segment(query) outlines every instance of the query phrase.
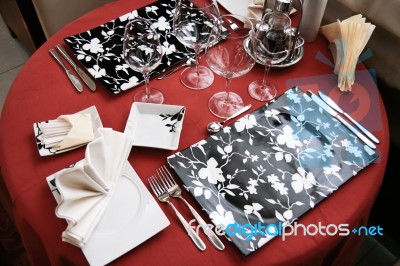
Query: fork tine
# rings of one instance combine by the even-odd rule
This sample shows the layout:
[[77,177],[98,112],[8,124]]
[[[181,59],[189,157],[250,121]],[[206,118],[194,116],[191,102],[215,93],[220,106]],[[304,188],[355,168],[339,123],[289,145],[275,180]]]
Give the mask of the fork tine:
[[153,176],[155,180],[157,185],[159,188],[161,192],[161,194],[163,193],[167,193],[168,189],[168,188],[165,184],[163,180],[163,179],[158,176]]
[[151,176],[152,181],[157,191],[158,191],[158,195],[161,195],[163,192],[163,190],[159,184],[159,183],[156,178],[156,176]]
[[148,180],[151,188],[153,190],[154,194],[158,196],[159,195],[158,191],[157,191],[154,183],[152,179],[152,178],[151,176]]
[[166,189],[161,185],[156,176],[152,176],[151,178],[155,188],[156,189],[158,193],[157,195],[160,195],[166,192]]
[[151,187],[157,196],[158,200],[165,203],[168,203],[170,206],[174,211],[180,221],[188,234],[194,243],[200,250],[205,251],[206,247],[204,243],[201,238],[200,238],[189,224],[182,215],[176,208],[170,200],[170,195],[165,187],[165,182],[164,182],[162,177],[159,176],[159,173],[156,173],[156,174],[150,177],[149,176],[148,182],[149,181]]
[[171,187],[167,180],[166,179],[164,175],[160,169],[157,169],[156,171],[160,180],[161,180],[162,185],[164,186],[165,190],[167,190]]
[[165,165],[162,165],[164,166],[160,169],[165,173],[166,178],[171,184],[171,186],[174,186],[176,183],[174,179],[169,171]]

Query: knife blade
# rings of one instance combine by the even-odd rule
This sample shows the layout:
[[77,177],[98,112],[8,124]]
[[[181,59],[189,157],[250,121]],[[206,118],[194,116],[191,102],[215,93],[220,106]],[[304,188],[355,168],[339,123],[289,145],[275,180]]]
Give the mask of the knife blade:
[[49,51],[50,53],[53,57],[63,69],[66,73],[71,82],[79,93],[83,91],[83,87],[82,84],[77,76],[70,71],[64,64],[61,59],[61,58],[53,48],[52,47]]
[[76,64],[72,59],[67,53],[63,46],[59,44],[57,44],[56,47],[57,49],[61,54],[69,63],[76,71],[80,77],[81,77],[84,82],[89,88],[91,91],[95,91],[96,89],[96,85],[94,81],[79,67]]
[[354,124],[366,135],[373,141],[376,143],[380,143],[379,139],[375,137],[372,133],[358,122],[355,120],[339,106],[329,97],[322,92],[320,90],[318,93],[321,98],[331,107],[337,111],[342,114],[347,118]]
[[319,106],[331,115],[337,119],[345,126],[351,131],[367,145],[372,149],[376,149],[376,147],[374,143],[368,138],[354,127],[341,117],[337,111],[336,111],[332,108],[320,98],[316,95],[310,91],[307,91],[307,95],[313,99]]

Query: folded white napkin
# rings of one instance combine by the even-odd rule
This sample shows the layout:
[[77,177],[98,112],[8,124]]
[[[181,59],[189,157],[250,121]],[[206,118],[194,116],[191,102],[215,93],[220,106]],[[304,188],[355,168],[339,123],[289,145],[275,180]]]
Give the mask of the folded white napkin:
[[93,140],[94,137],[92,121],[91,115],[86,113],[79,113],[81,114],[63,115],[54,120],[39,124],[39,127],[42,133],[38,138],[45,147],[46,148],[52,148],[56,150],[61,150],[85,144]]
[[[264,0],[252,0],[248,6],[249,15],[248,19],[255,21],[261,21],[262,16],[264,9]],[[272,12],[272,4],[267,3],[268,7]],[[273,1],[268,1],[271,2]]]
[[[249,5],[248,6],[248,12],[249,14],[248,19],[258,22],[261,21],[263,13],[264,13],[264,8],[265,0],[251,0]],[[267,6],[265,12],[270,12],[274,10],[274,7],[275,1],[267,1]],[[289,13],[290,14],[296,12],[296,9],[292,8],[291,9]]]
[[85,159],[78,165],[74,167],[65,169],[55,174],[55,182],[61,196],[61,200],[56,209],[56,216],[67,219],[68,225],[62,236],[62,240],[79,247],[83,247],[90,237],[94,229],[100,220],[113,194],[116,185],[121,175],[132,145],[132,139],[126,135],[108,128],[99,128],[100,137],[88,144],[86,148]]

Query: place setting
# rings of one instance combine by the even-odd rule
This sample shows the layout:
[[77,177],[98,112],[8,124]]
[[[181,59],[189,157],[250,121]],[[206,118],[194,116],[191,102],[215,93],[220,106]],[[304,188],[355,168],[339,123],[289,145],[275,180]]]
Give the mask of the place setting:
[[[57,44],[54,48],[49,49],[50,54],[61,67],[65,72],[70,81],[75,88],[79,93],[83,92],[84,84],[93,92],[96,91],[96,85],[92,78],[81,68],[80,68],[70,56],[66,50],[61,44]],[[61,56],[63,57],[74,70],[75,72],[68,68],[62,59]]]
[[123,44],[120,36],[124,36],[125,28],[128,22],[136,18],[142,18],[151,22],[154,29],[156,30],[159,41],[165,51],[161,60],[149,74],[152,77],[160,75],[165,71],[186,61],[194,56],[194,51],[177,40],[173,32],[173,11],[176,5],[176,1],[172,0],[159,0],[149,5],[125,14],[106,23],[87,31],[71,36],[64,38],[65,43],[79,61],[98,82],[107,90],[116,95],[134,88],[144,82],[144,78],[142,74],[133,70],[129,67],[121,56],[123,53]]
[[[296,87],[288,90],[275,100],[245,116],[218,132],[168,157],[167,161],[192,195],[202,207],[216,226],[222,224],[225,228],[232,223],[245,224],[257,224],[257,222],[273,224],[278,228],[280,224],[289,225],[330,195],[349,179],[378,158],[378,154],[344,126],[316,102],[312,93],[306,93]],[[229,238],[244,255],[248,255],[272,240],[271,234],[264,237],[256,236],[249,241],[243,232]]]
[[169,221],[127,159],[131,150],[132,138],[127,135],[108,128],[100,128],[99,137],[87,145],[84,159],[51,175],[46,178],[49,188],[58,204],[55,212],[57,217],[65,219],[68,225],[62,235],[62,240],[81,249],[90,265],[104,265],[114,260],[142,243],[168,226]]
[[[171,222],[159,205],[164,202],[169,205],[198,251],[206,252],[209,244],[222,253],[226,248],[221,239],[227,240],[242,254],[247,256],[264,246],[277,235],[253,236],[249,239],[244,231],[231,234],[226,230],[233,224],[251,224],[264,223],[284,227],[291,224],[337,190],[352,177],[379,158],[376,148],[379,140],[323,92],[303,91],[301,86],[288,87],[280,96],[274,83],[268,76],[270,69],[290,67],[300,62],[304,54],[304,42],[289,16],[298,10],[277,0],[273,12],[269,11],[256,20],[237,14],[220,14],[217,4],[206,2],[203,6],[183,1],[177,6],[173,0],[160,0],[87,31],[65,38],[65,42],[76,58],[105,89],[115,94],[135,89],[123,133],[104,127],[95,106],[70,115],[62,115],[52,120],[34,123],[34,132],[40,156],[54,155],[85,146],[85,154],[83,159],[47,177],[46,181],[57,203],[56,216],[67,221],[67,225],[61,236],[63,241],[80,248],[91,265],[105,265],[138,246],[168,227]],[[184,130],[188,106],[165,103],[167,90],[154,88],[150,79],[164,79],[178,71],[181,84],[186,88],[199,93],[212,85],[216,74],[225,80],[226,87],[212,94],[203,108],[215,116],[204,128],[207,136],[181,149],[180,144],[181,134],[190,134],[189,130]],[[169,151],[163,164],[150,177],[139,177],[127,158],[135,147]],[[231,83],[250,72],[258,64],[264,70],[261,78],[250,82],[244,91],[260,105],[245,104],[243,98],[231,88]],[[196,232],[174,204],[177,199],[182,201],[202,230]],[[183,197],[185,189],[199,205],[193,206]],[[223,237],[209,228],[208,221],[224,231]],[[61,55],[67,53],[61,46],[56,46]],[[70,63],[79,75],[79,70]],[[202,55],[204,64],[199,63]],[[197,212],[200,207],[202,215]]]

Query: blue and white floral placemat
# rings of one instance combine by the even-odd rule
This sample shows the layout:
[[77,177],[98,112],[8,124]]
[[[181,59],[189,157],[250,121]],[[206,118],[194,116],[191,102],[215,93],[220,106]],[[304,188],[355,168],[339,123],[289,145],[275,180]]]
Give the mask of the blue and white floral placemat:
[[[242,226],[248,224],[274,225],[278,228],[290,224],[336,190],[354,175],[378,158],[378,154],[363,143],[344,126],[321,108],[306,94],[298,88],[294,86],[274,101],[258,109],[217,133],[167,158],[169,163],[215,225],[221,225],[225,228],[234,224]],[[245,256],[255,251],[272,239],[275,235],[248,234],[244,233],[248,228],[242,232],[228,237]]]
[[180,43],[173,34],[172,21],[176,3],[176,0],[160,0],[142,8],[135,10],[88,31],[72,36],[65,38],[65,42],[77,58],[93,77],[100,82],[103,86],[114,94],[118,94],[139,85],[143,80],[142,74],[134,71],[126,64],[122,56],[122,47],[125,25],[131,20],[137,17],[141,17],[151,20],[160,37],[160,41],[163,47],[164,55],[161,63],[152,73],[153,76],[169,68],[193,55],[192,51]]

